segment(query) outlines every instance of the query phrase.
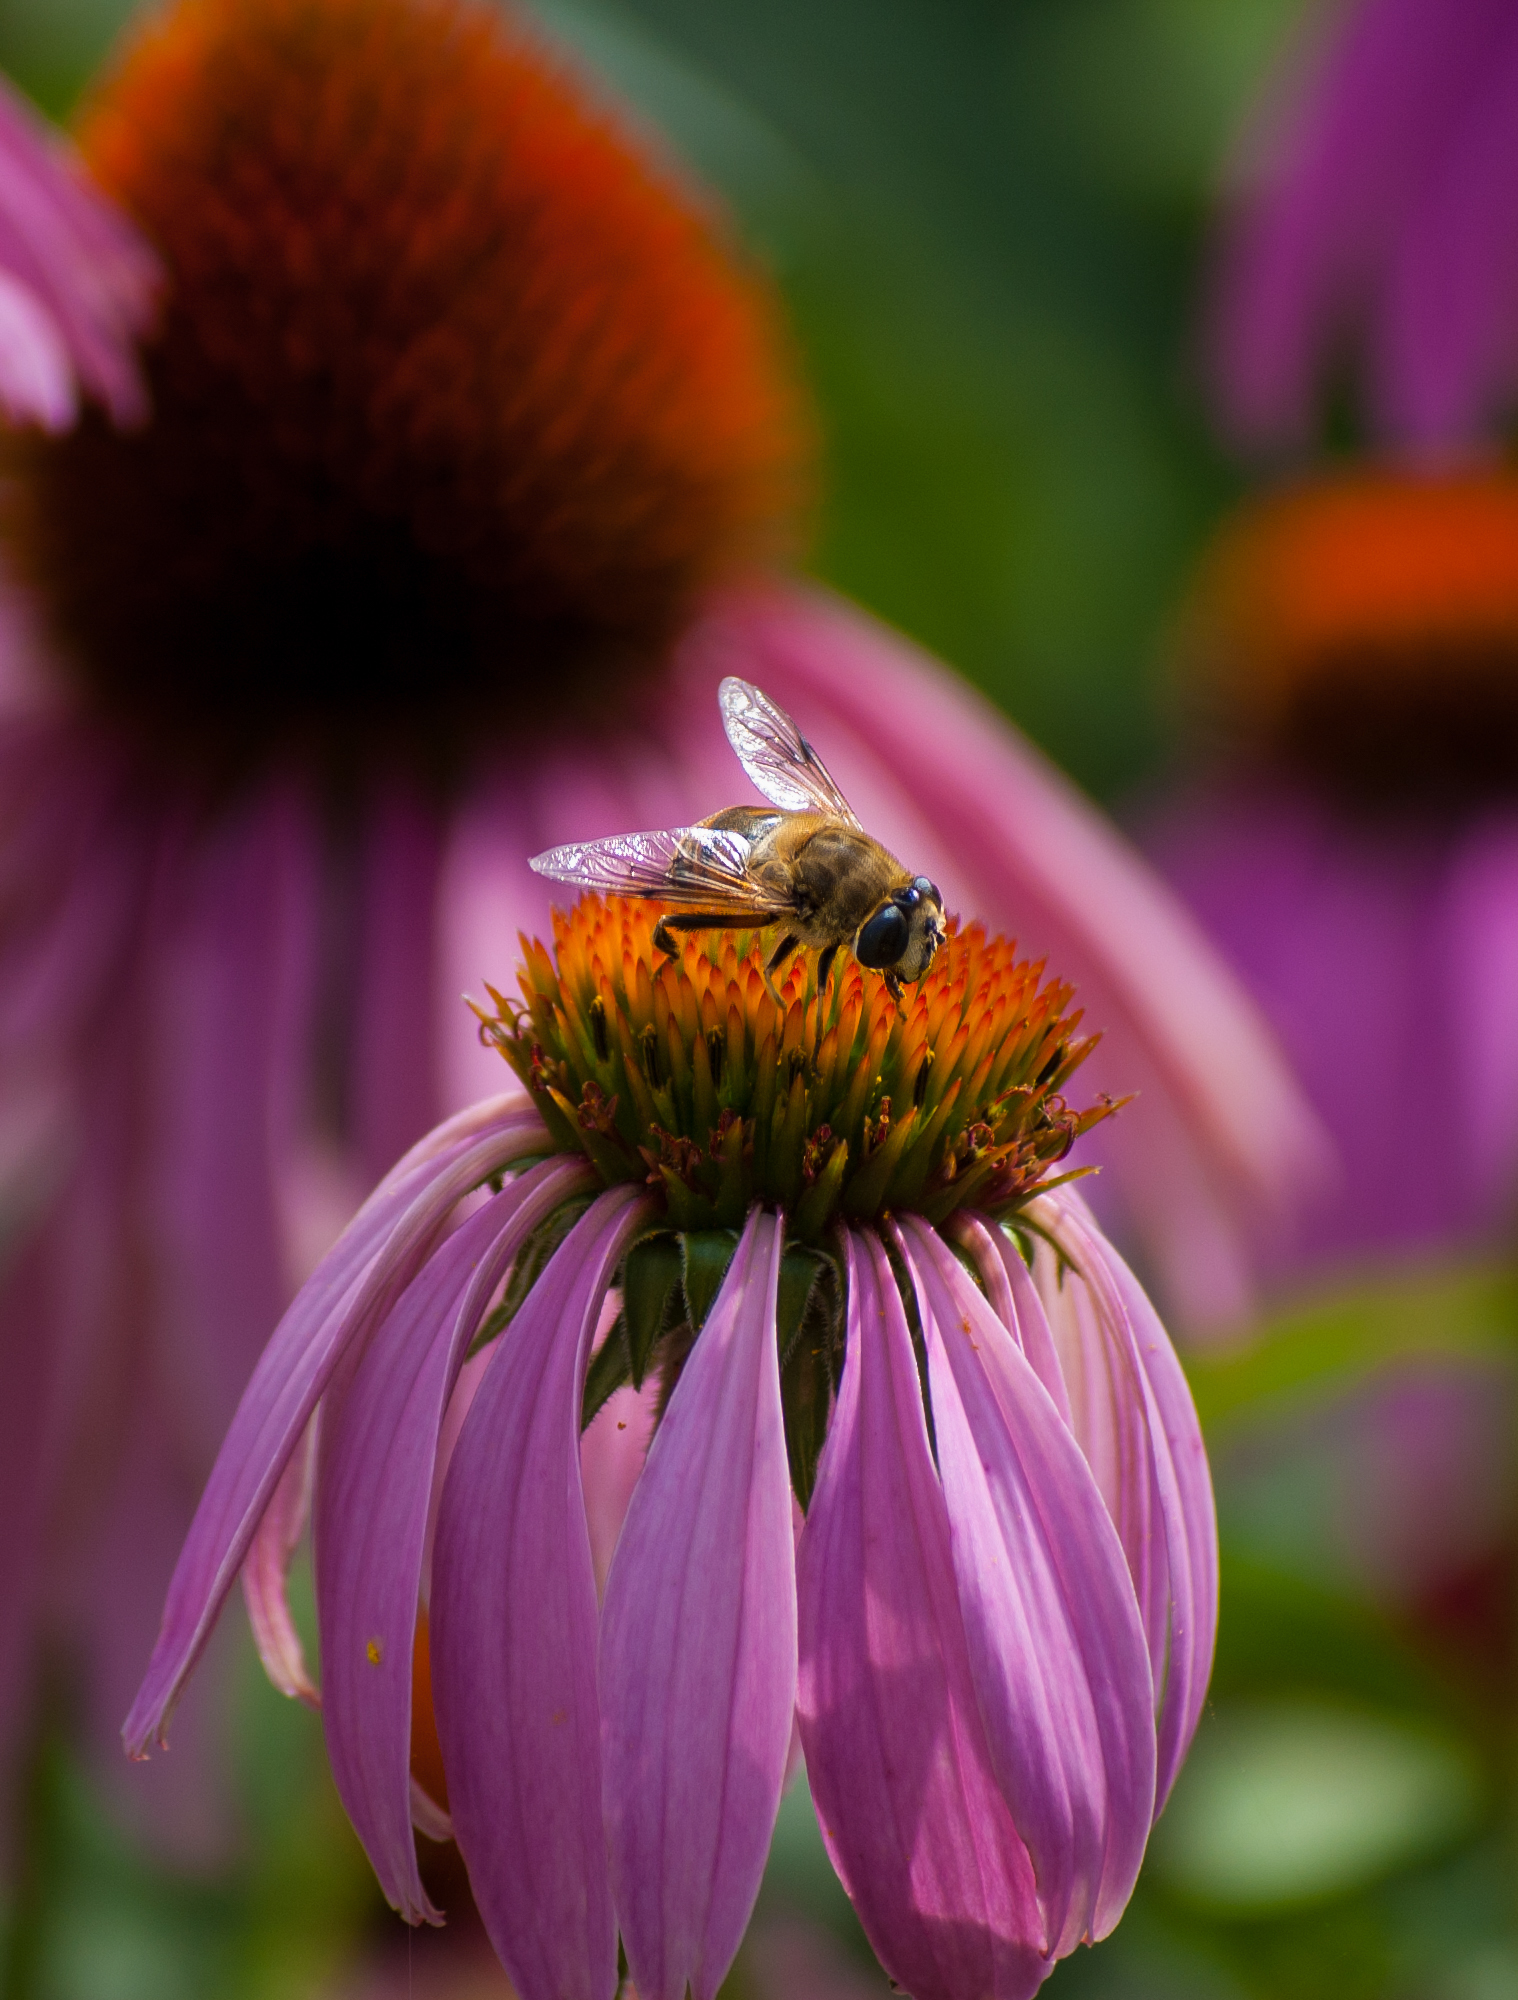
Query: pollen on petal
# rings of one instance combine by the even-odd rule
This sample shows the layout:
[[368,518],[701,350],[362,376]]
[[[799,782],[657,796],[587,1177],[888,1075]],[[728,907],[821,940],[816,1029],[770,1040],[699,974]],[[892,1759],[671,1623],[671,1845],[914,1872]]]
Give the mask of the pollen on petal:
[[97,177],[154,239],[168,272],[162,323],[146,357],[154,421],[128,438],[93,416],[67,439],[26,441],[9,532],[82,682],[101,706],[147,730],[244,757],[272,739],[337,745],[376,733],[411,753],[462,754],[492,727],[548,704],[594,710],[654,666],[705,588],[788,547],[806,435],[767,286],[736,256],[718,220],[525,25],[476,0],[181,0],[143,30],[86,115],[80,141]]

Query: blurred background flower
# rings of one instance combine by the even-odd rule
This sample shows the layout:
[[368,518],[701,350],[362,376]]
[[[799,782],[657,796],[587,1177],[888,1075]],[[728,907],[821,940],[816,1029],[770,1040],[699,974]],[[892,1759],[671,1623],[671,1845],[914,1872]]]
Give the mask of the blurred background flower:
[[[1511,10],[1492,0],[1303,7],[1294,0],[813,0],[540,0],[544,26],[633,106],[665,175],[693,168],[722,195],[778,289],[793,346],[820,446],[808,571],[952,661],[1102,803],[1130,817],[1277,1025],[1348,1165],[1291,1238],[1276,1211],[1240,1231],[1241,1159],[1302,1161],[1300,1123],[1271,1124],[1243,1084],[1200,1150],[1155,1104],[1176,1091],[1175,1020],[1147,1048],[1143,1111],[1173,1215],[1191,1188],[1192,1314],[1255,1312],[1251,1344],[1192,1365],[1218,1476],[1225,1598],[1215,1702],[1123,1926],[1059,1968],[1051,1992],[1478,2000],[1518,1989],[1510,1854],[1516,1524],[1512,1481],[1511,938],[1504,475],[1512,383]],[[172,1179],[138,1174],[129,1266],[52,1249],[88,1319],[88,1285],[157,1285],[185,1188],[220,1202],[225,1158],[194,1118],[197,1073],[232,1077],[265,1158],[257,1281],[276,1302],[339,1219],[357,1178],[470,1085],[474,1051],[441,1031],[453,994],[491,973],[521,908],[508,859],[643,798],[658,817],[688,778],[704,810],[731,780],[713,708],[687,702],[639,777],[540,758],[525,797],[480,790],[441,827],[415,783],[325,797],[315,832],[300,787],[154,851],[155,997],[103,983],[53,1023],[98,1120],[122,1072],[112,1035],[149,1040],[180,1084],[155,1117],[186,1135]],[[83,1433],[59,1519],[91,1569],[47,1553],[50,1726],[28,1735],[26,1838],[12,1898],[5,1977],[16,1994],[119,1995],[502,1989],[471,1956],[467,1900],[446,1848],[429,1851],[432,1892],[457,1913],[446,1939],[391,1937],[325,1786],[310,1715],[261,1689],[233,1632],[219,1701],[231,1790],[155,1813],[69,1746],[101,1680],[70,1678],[82,1657],[132,1679],[144,1654],[142,1573],[170,1555],[240,1373],[268,1330],[260,1304],[197,1357],[223,1374],[191,1408],[80,1355],[97,1427]],[[912,703],[865,715],[821,668],[863,646],[880,674],[925,672],[827,596],[743,596],[695,631],[676,671],[700,688],[734,664],[787,700],[859,791],[966,865],[986,851],[948,781],[921,774]],[[803,1785],[786,1799],[752,1936],[729,1981],[738,1996],[883,1990],[825,1862]],[[0,0],[0,61],[52,117],[66,117],[129,10],[124,0]],[[96,750],[95,777],[55,796],[72,841],[30,878],[34,914],[87,851],[141,871]],[[286,972],[318,995],[312,1089],[274,1112],[259,1077],[294,1038],[288,989],[247,984],[276,923]],[[1099,1022],[1104,947],[1164,910],[1120,868],[1074,972]],[[185,1362],[184,1328],[234,1280],[228,1245],[201,1243],[196,1291],[157,1313],[159,1378]],[[49,336],[50,365],[8,407],[60,423],[86,366]],[[25,604],[10,649],[28,702],[57,670]],[[56,1185],[25,1150],[8,1211],[17,1243]],[[1018,796],[1055,802],[1065,864],[1085,823],[1023,758]],[[1260,451],[1293,482],[1234,511],[1253,474],[1218,439]],[[1038,837],[992,814],[1028,894],[1040,883]],[[1146,1221],[1150,1274],[1176,1263],[1131,1172],[1126,1227]],[[360,972],[391,1004],[344,1035],[340,998]],[[48,797],[52,771],[20,737],[17,801]],[[41,1445],[39,1386],[8,1405],[19,1444]],[[64,1213],[75,1243],[102,1243],[77,1174]],[[59,1350],[21,1340],[6,1366],[26,1384]],[[103,1446],[131,1410],[134,1383],[136,1468]],[[171,837],[170,789],[152,781],[147,815]],[[37,1089],[32,1132],[56,1133],[56,1095]],[[97,1189],[123,1184],[111,1154],[94,1147]],[[328,954],[302,971],[300,914]],[[1246,1303],[1262,1256],[1275,1301]],[[97,419],[69,450],[110,446]],[[115,1105],[119,1144],[141,1106]],[[1200,1073],[1235,1067],[1215,1044]]]

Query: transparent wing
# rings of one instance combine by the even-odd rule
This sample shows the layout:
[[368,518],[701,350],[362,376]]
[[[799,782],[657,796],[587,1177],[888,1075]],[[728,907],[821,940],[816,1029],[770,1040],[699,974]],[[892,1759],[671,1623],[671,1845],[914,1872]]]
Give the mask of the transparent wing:
[[755,686],[736,677],[726,677],[719,686],[719,702],[727,737],[749,778],[766,798],[784,810],[819,812],[859,829],[860,823],[818,755],[786,712]]
[[531,868],[549,878],[608,893],[660,900],[673,909],[700,909],[744,919],[759,915],[771,920],[785,912],[748,874],[749,842],[734,831],[694,827],[616,835],[595,842],[561,845],[531,859]]

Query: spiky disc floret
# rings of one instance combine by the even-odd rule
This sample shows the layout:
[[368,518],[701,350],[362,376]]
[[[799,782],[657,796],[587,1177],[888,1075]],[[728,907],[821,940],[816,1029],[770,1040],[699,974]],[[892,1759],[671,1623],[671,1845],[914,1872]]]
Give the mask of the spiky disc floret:
[[568,914],[555,912],[555,953],[525,939],[520,1006],[495,993],[482,1027],[526,1085],[559,1145],[584,1152],[605,1182],[645,1181],[662,1192],[671,1226],[680,1231],[739,1228],[755,1202],[783,1208],[792,1240],[820,1243],[835,1220],[868,1221],[890,1211],[912,1210],[936,1224],[961,1207],[1007,1216],[1043,1187],[1078,1137],[1114,1108],[1105,1097],[1081,1112],[1067,1107],[1061,1090],[1095,1044],[1068,1010],[1073,989],[1016,956],[1014,943],[955,925],[931,970],[897,1009],[880,978],[849,961],[836,970],[822,999],[822,1033],[814,1066],[818,1003],[813,961],[795,961],[779,986],[783,1010],[765,992],[759,936],[723,931],[685,939],[681,960],[671,961],[653,945],[654,905],[587,896]]

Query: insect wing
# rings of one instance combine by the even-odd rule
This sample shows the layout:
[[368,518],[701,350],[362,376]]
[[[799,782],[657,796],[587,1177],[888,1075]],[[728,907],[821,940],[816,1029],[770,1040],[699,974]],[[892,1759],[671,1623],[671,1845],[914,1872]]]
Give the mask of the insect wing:
[[749,778],[766,798],[784,810],[817,812],[859,829],[860,823],[818,755],[786,712],[754,685],[735,677],[726,677],[719,686],[719,702],[727,737]]
[[749,841],[731,830],[694,827],[613,836],[593,842],[566,844],[532,858],[530,865],[538,874],[590,890],[661,900],[671,907],[732,912],[738,917],[779,914],[771,898],[748,877]]

